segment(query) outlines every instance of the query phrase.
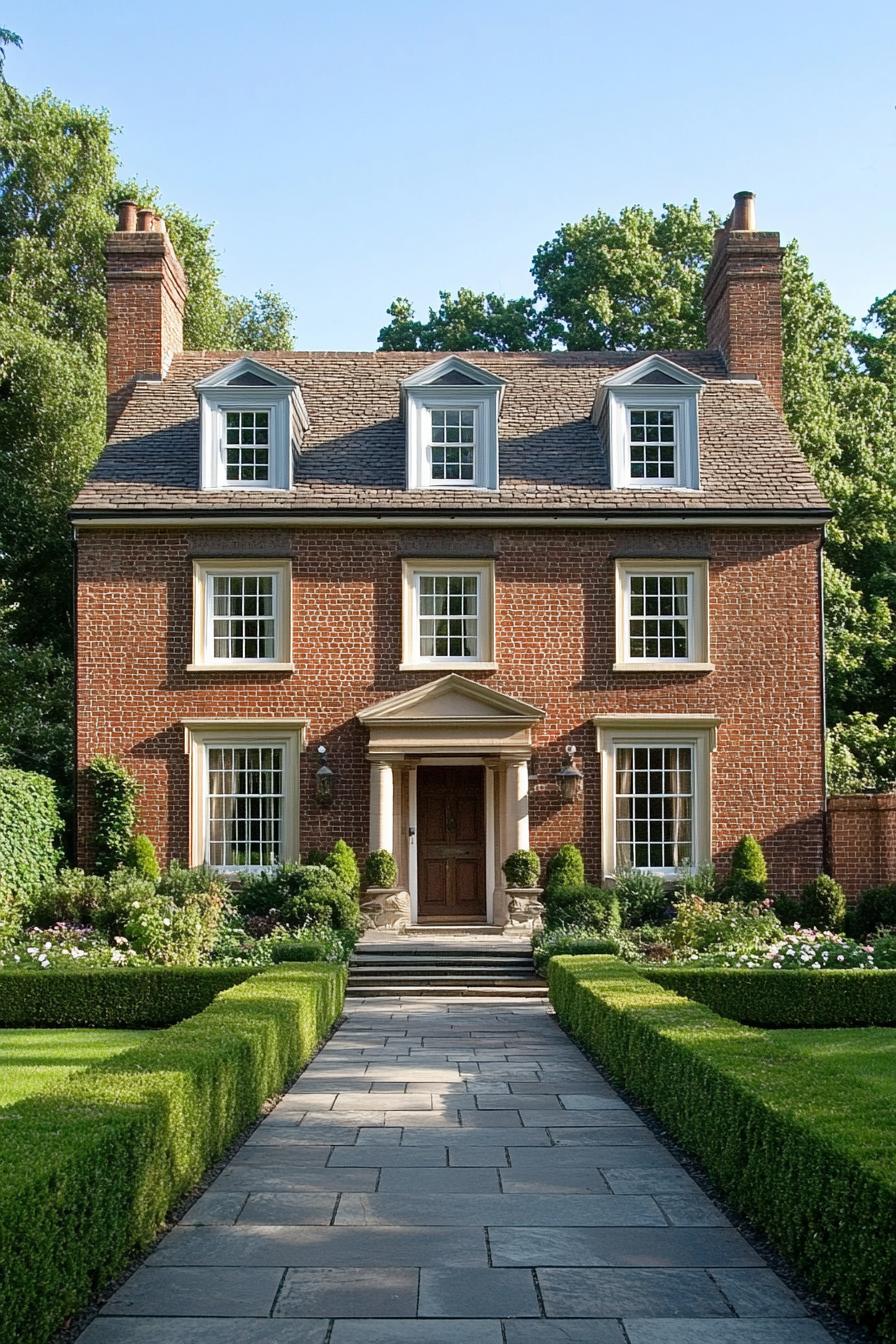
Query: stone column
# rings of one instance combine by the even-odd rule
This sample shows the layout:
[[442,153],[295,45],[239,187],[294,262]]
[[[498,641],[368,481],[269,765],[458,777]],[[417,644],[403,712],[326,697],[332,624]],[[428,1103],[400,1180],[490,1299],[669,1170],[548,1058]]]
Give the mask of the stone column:
[[394,839],[393,808],[393,769],[389,762],[374,760],[371,764],[370,795],[370,848],[371,852],[383,849],[393,853]]
[[505,781],[506,853],[503,858],[517,849],[529,849],[528,780],[528,766],[526,760],[512,760],[507,763]]

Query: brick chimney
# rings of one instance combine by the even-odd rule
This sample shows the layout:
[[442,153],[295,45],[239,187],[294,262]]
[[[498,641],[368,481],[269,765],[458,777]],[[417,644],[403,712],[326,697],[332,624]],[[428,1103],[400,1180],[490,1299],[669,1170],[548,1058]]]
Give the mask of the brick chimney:
[[163,220],[150,209],[138,209],[133,201],[122,201],[118,207],[118,229],[107,237],[107,429],[111,433],[138,376],[165,377],[173,355],[183,350],[183,317],[187,291],[186,277],[167,234]]
[[730,374],[752,376],[760,379],[767,395],[779,411],[783,411],[782,386],[781,245],[779,233],[756,231],[754,196],[752,192],[738,192],[734,198],[734,208],[724,227],[716,231],[712,258],[704,284],[704,306],[708,344],[722,352]]

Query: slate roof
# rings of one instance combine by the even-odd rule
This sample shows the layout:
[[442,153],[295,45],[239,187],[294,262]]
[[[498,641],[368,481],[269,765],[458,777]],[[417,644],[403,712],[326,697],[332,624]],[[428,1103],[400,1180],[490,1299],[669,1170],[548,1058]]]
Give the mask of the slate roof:
[[700,492],[609,488],[607,445],[589,419],[601,380],[644,358],[647,352],[467,353],[463,357],[507,381],[499,428],[500,490],[493,492],[454,490],[405,490],[405,423],[400,417],[400,381],[445,355],[441,353],[253,352],[252,358],[298,380],[311,422],[293,466],[292,491],[199,491],[199,412],[193,384],[238,357],[240,352],[191,352],[176,356],[165,380],[138,382],[106,449],[75,502],[73,517],[159,513],[215,514],[428,513],[675,514],[827,511],[825,502],[783,422],[757,382],[729,378],[717,352],[661,352],[708,382],[700,399]]

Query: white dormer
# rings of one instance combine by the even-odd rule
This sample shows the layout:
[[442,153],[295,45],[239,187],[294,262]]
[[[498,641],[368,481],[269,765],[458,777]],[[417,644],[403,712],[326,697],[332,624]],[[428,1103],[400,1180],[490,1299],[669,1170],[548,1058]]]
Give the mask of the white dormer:
[[706,381],[660,355],[651,355],[602,382],[592,411],[592,421],[597,426],[605,416],[612,488],[677,489],[699,490],[698,400]]
[[291,489],[292,482],[292,450],[298,448],[310,421],[296,381],[246,356],[194,384],[200,405],[200,487],[213,490]]
[[505,384],[503,380],[456,356],[449,356],[406,378],[401,385],[402,410],[406,423],[407,489],[473,489],[496,490],[498,486],[498,421]]

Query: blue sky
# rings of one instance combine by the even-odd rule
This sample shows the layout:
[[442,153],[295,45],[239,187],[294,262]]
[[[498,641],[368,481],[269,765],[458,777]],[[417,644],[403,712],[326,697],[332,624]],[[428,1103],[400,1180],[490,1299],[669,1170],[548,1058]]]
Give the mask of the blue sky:
[[846,310],[862,315],[874,298],[896,287],[896,109],[896,7],[886,0],[850,4],[788,0],[744,4],[531,0],[336,0],[320,3],[99,0],[7,0],[0,23],[22,34],[25,46],[8,57],[8,78],[28,93],[50,87],[59,97],[110,111],[124,172],[161,186],[162,196],[214,222],[226,289],[243,294],[271,286],[282,291],[298,312],[294,338],[301,348],[372,349],[390,300],[404,294],[423,314],[442,288],[473,287],[516,295],[530,290],[529,267],[534,250],[562,224],[596,210],[690,200],[726,212],[734,190],[756,190],[759,225],[796,238]]

